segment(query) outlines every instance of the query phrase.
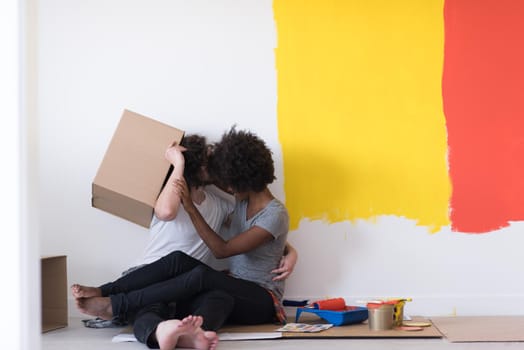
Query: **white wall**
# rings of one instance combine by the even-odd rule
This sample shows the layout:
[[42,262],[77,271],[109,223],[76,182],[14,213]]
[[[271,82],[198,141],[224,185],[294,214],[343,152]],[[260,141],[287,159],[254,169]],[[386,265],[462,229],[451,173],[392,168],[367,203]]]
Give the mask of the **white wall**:
[[21,275],[22,270],[20,229],[21,217],[20,193],[21,189],[20,172],[20,127],[18,122],[20,114],[20,100],[18,75],[20,70],[18,43],[18,38],[20,34],[18,9],[15,1],[0,2],[0,45],[4,53],[0,59],[0,95],[5,99],[1,105],[7,116],[2,119],[0,130],[0,156],[4,164],[3,171],[0,172],[0,182],[4,184],[2,192],[4,200],[0,206],[0,210],[5,216],[5,234],[0,247],[0,273],[9,288],[2,288],[0,292],[0,299],[10,301],[5,304],[5,313],[13,316],[11,320],[0,320],[0,328],[12,336],[7,338],[7,347],[19,348],[22,342],[21,313],[23,305]]
[[[278,179],[272,187],[275,194],[284,200],[281,150],[277,139],[276,115],[275,26],[271,0],[113,0],[45,0],[40,3],[38,22],[38,138],[39,152],[38,163],[39,229],[42,254],[68,254],[68,283],[78,282],[95,285],[113,279],[138,256],[146,239],[146,229],[90,207],[91,184],[124,107],[188,131],[202,133],[214,141],[233,124],[253,130],[268,142],[274,153]],[[289,280],[286,294],[288,298],[346,297],[349,302],[374,297],[407,296],[415,300],[405,307],[408,314],[437,315],[462,314],[502,314],[523,313],[513,305],[522,305],[524,300],[520,247],[524,245],[523,224],[519,223],[499,232],[481,235],[468,235],[446,231],[431,234],[411,221],[394,217],[383,217],[373,221],[332,224],[303,220],[298,230],[290,232],[290,239],[300,252],[300,258],[294,274]]]
[[0,273],[3,283],[0,292],[0,298],[4,303],[2,310],[7,317],[3,317],[0,321],[3,336],[2,348],[40,350],[40,319],[35,311],[40,309],[39,250],[36,230],[37,218],[34,213],[36,192],[34,188],[35,181],[34,168],[31,164],[36,158],[34,152],[36,139],[31,131],[31,121],[34,121],[35,85],[35,15],[34,0],[9,1],[0,1],[0,46],[2,50],[0,57],[0,105],[2,109],[2,117],[0,121],[0,157],[2,164],[0,179],[2,186],[2,201],[0,209],[3,224],[0,239]]

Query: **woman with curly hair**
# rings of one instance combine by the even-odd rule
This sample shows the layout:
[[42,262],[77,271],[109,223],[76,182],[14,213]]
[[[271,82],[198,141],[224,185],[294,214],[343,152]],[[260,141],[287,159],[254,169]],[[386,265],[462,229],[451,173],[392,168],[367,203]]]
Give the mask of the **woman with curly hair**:
[[189,198],[187,188],[182,179],[178,181],[183,205],[190,217],[199,235],[216,257],[230,257],[230,275],[236,278],[237,288],[229,286],[234,289],[235,303],[235,307],[230,317],[231,321],[246,324],[265,323],[275,318],[284,324],[285,316],[280,306],[284,291],[284,281],[275,281],[268,271],[277,266],[285,248],[289,225],[288,209],[269,191],[268,185],[275,180],[273,159],[270,151],[264,141],[249,131],[238,131],[233,127],[230,131],[226,132],[214,148],[213,155],[209,160],[208,169],[236,199],[236,205],[230,217],[229,239],[224,239],[209,227]]
[[[191,199],[190,192],[184,179],[175,180],[175,186],[181,198],[182,203],[198,234],[217,258],[231,257],[229,273],[217,271],[182,252],[176,251],[121,278],[97,288],[85,287],[86,297],[77,299],[77,305],[82,312],[105,319],[116,319],[124,321],[135,316],[136,312],[151,304],[184,301],[212,291],[220,291],[222,303],[220,313],[223,323],[227,322],[239,324],[258,324],[276,321],[286,322],[281,303],[284,291],[284,280],[276,280],[271,271],[279,267],[286,245],[289,220],[285,206],[273,196],[267,186],[275,180],[272,154],[265,142],[252,133],[233,128],[222,136],[209,159],[208,171],[220,180],[221,184],[235,195],[237,202],[229,221],[229,235],[224,239],[208,225]],[[154,339],[147,341],[148,346],[159,346]],[[154,338],[156,324],[151,324],[151,333]]]

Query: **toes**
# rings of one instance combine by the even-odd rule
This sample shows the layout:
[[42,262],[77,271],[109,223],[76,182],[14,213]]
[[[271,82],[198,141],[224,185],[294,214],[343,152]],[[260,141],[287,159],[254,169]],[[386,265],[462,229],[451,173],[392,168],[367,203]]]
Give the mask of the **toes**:
[[198,328],[202,326],[203,322],[203,317],[201,316],[195,316],[194,325]]

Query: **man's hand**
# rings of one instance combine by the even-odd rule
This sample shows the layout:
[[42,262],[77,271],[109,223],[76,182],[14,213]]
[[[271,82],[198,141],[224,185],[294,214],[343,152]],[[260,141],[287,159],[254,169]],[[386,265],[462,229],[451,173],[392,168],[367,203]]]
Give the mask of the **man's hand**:
[[186,148],[178,144],[174,143],[172,145],[168,147],[165,153],[165,157],[171,164],[176,165],[184,165],[184,157],[182,152],[186,151]]

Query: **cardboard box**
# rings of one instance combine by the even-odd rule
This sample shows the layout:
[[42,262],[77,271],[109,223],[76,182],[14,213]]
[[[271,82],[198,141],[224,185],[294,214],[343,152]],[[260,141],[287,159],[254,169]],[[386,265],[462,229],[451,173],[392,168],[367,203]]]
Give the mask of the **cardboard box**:
[[68,290],[67,281],[67,260],[66,256],[41,257],[41,306],[42,310],[41,314],[42,332],[47,332],[56,329],[67,327],[68,323],[68,311],[67,294]]
[[125,109],[92,185],[92,206],[147,228],[149,228],[155,203],[168,173],[171,164],[164,157],[165,151],[170,144],[181,141],[185,132],[175,128]]

